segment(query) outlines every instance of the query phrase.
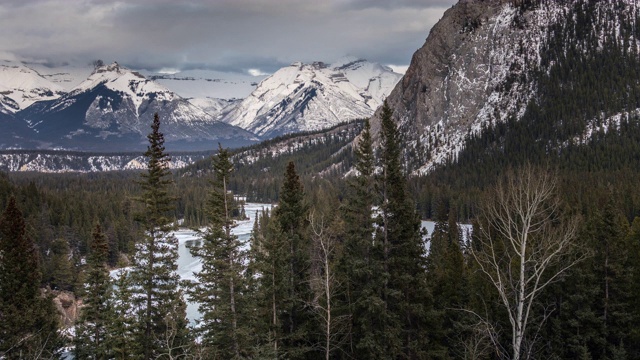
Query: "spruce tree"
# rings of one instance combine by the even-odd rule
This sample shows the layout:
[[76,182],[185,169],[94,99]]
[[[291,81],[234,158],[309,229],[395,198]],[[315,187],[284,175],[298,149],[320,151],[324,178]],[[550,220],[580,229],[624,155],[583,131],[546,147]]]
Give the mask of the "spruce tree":
[[202,259],[202,270],[195,274],[197,282],[191,293],[191,298],[199,304],[199,310],[202,315],[199,329],[205,354],[212,357],[219,357],[227,359],[248,357],[251,353],[249,321],[246,317],[247,290],[244,275],[246,268],[246,255],[241,242],[231,231],[233,225],[232,214],[234,210],[232,194],[229,193],[228,188],[233,167],[228,150],[220,148],[213,165],[215,175],[206,205],[206,212],[209,224],[204,234],[202,248],[196,248],[193,252]]
[[384,313],[384,303],[381,297],[381,291],[383,284],[382,260],[380,250],[374,242],[373,207],[375,203],[374,174],[374,159],[369,121],[367,120],[362,131],[356,148],[354,152],[356,160],[355,167],[357,173],[349,182],[349,188],[342,211],[345,226],[343,251],[339,261],[339,268],[346,291],[343,297],[343,302],[346,306],[344,312],[348,315],[351,322],[351,334],[347,352],[355,356],[372,359],[385,356],[384,351],[380,346],[379,339],[384,338],[384,328],[380,320],[380,315]]
[[171,173],[168,167],[170,159],[165,152],[164,135],[159,131],[160,125],[159,115],[156,113],[151,127],[152,131],[147,137],[149,141],[148,149],[144,155],[148,158],[147,171],[141,174],[142,179],[139,183],[143,191],[142,196],[137,199],[142,205],[142,210],[137,219],[141,224],[144,231],[141,241],[137,244],[132,273],[133,292],[132,299],[138,319],[138,328],[136,332],[137,343],[140,347],[141,356],[145,359],[153,359],[159,356],[177,355],[184,351],[188,345],[187,334],[186,306],[179,286],[181,282],[177,273],[178,245],[177,238],[171,233],[174,229],[172,215],[175,205],[169,191],[172,181],[170,177]]
[[0,358],[11,359],[50,357],[55,354],[60,344],[57,332],[58,324],[57,312],[50,298],[43,296],[40,287],[42,277],[38,252],[35,244],[26,233],[26,226],[22,213],[17,206],[15,198],[11,197],[5,210],[0,219]]
[[107,266],[108,250],[108,243],[98,223],[93,231],[93,241],[91,245],[91,252],[87,260],[87,273],[85,283],[83,300],[84,306],[81,311],[80,318],[76,327],[75,350],[76,358],[81,359],[89,358],[96,359],[108,359],[112,356],[108,330],[109,324],[114,321],[110,300],[111,292],[111,282]]
[[273,358],[303,358],[309,354],[318,334],[314,322],[315,317],[311,308],[312,294],[310,284],[311,245],[307,232],[307,218],[308,210],[304,197],[303,187],[293,163],[289,162],[285,173],[285,177],[280,193],[280,201],[272,216],[263,216],[263,223],[258,225],[262,235],[253,234],[252,253],[255,253],[255,268],[260,277],[259,281],[257,313],[268,323],[264,326],[268,330],[262,342],[266,345],[260,351],[262,356]]
[[289,162],[286,169],[278,205],[274,212],[274,219],[278,224],[283,243],[287,252],[285,268],[287,272],[284,287],[283,313],[281,319],[283,339],[283,350],[290,359],[303,358],[310,350],[310,344],[316,343],[313,338],[313,332],[315,328],[314,317],[309,305],[312,299],[312,295],[310,285],[311,243],[307,233],[308,207],[304,199],[303,186],[297,173],[293,162]]
[[380,340],[387,358],[405,357],[410,358],[423,357],[427,349],[427,338],[422,331],[427,327],[428,309],[430,302],[426,285],[426,267],[425,252],[420,228],[421,224],[413,202],[406,191],[406,179],[403,173],[399,133],[392,117],[392,111],[386,102],[383,106],[381,120],[381,152],[380,163],[382,170],[379,186],[381,197],[380,215],[378,219],[378,229],[375,242],[379,242],[382,250],[383,278],[382,296],[385,306],[383,313],[384,337]]
[[111,347],[111,352],[114,358],[120,360],[135,357],[140,357],[136,350],[136,343],[135,332],[138,319],[134,311],[132,298],[133,294],[133,289],[130,272],[125,270],[120,270],[118,275],[114,283],[114,288],[111,299],[113,317],[112,321],[108,324],[109,344]]
[[259,341],[258,356],[262,358],[277,359],[285,356],[286,349],[284,349],[283,338],[285,332],[283,328],[283,317],[288,306],[288,273],[287,269],[289,249],[281,232],[278,222],[274,221],[273,216],[265,211],[261,215],[256,223],[252,237],[251,251],[252,257],[251,264],[253,269],[251,272],[257,274],[256,311],[256,317],[262,321],[255,322],[256,334],[263,336]]

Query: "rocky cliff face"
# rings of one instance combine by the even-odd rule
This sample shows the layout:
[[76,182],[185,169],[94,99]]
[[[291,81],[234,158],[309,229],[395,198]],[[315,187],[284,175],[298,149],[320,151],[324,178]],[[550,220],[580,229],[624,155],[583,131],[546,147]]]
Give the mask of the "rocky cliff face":
[[[637,4],[632,0],[604,2],[570,1],[535,1],[463,0],[446,12],[440,21],[431,31],[423,47],[416,52],[404,77],[386,98],[405,140],[405,156],[411,173],[426,173],[436,165],[455,158],[464,146],[465,139],[472,134],[477,134],[483,127],[512,118],[521,119],[530,100],[535,99],[540,75],[548,72],[553,62],[543,61],[545,51],[555,39],[556,25],[579,16],[581,8],[595,7],[589,10],[599,14],[590,26],[594,37],[608,38],[612,33],[616,36],[616,25],[637,19]],[[375,136],[379,130],[380,114],[379,108],[372,120],[372,128]],[[579,48],[586,45],[578,43],[570,45]]]

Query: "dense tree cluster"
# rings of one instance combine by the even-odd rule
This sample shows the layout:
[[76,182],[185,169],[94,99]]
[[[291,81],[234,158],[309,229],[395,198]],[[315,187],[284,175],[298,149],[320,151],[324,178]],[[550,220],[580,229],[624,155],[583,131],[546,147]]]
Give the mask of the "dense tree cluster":
[[[0,350],[9,359],[16,348],[22,355],[37,351],[54,355],[60,344],[51,299],[41,289],[42,284],[76,291],[86,302],[76,327],[75,352],[79,358],[306,358],[410,358],[414,359],[580,357],[602,359],[640,356],[640,313],[637,295],[640,276],[640,225],[637,219],[630,225],[626,201],[616,195],[620,187],[595,186],[590,196],[581,197],[563,190],[578,183],[561,170],[556,176],[536,165],[528,165],[528,173],[516,170],[504,181],[521,187],[488,188],[477,192],[505,202],[496,208],[519,214],[520,208],[507,206],[533,200],[526,191],[535,190],[535,179],[553,182],[533,221],[547,220],[549,227],[522,231],[530,241],[520,253],[510,253],[514,243],[524,246],[523,238],[510,238],[508,228],[518,232],[523,221],[506,224],[512,213],[492,210],[490,201],[477,201],[469,208],[477,215],[472,236],[458,225],[462,200],[443,193],[432,201],[435,229],[426,242],[417,213],[425,204],[411,195],[416,182],[407,180],[401,164],[398,132],[386,106],[383,110],[379,156],[375,158],[369,125],[366,121],[353,153],[355,174],[341,185],[322,178],[302,178],[292,161],[284,168],[277,207],[258,216],[248,245],[231,234],[234,219],[244,218],[241,205],[232,195],[237,169],[228,150],[220,149],[212,162],[211,181],[203,186],[206,192],[199,221],[206,224],[201,245],[192,249],[204,262],[196,283],[185,286],[193,300],[199,303],[202,320],[190,331],[185,318],[184,287],[175,275],[176,243],[170,233],[180,206],[195,206],[193,199],[177,205],[172,194],[176,189],[167,168],[159,122],[154,123],[150,139],[148,170],[135,183],[130,175],[121,179],[143,188],[129,210],[141,231],[130,254],[132,267],[114,280],[108,275],[112,242],[99,224],[86,241],[86,263],[79,265],[69,260],[82,253],[72,244],[54,239],[45,253],[37,242],[29,240],[27,225],[14,198],[8,199],[0,234],[2,269],[16,267],[15,261],[31,264],[21,276],[31,288],[22,296],[24,310],[33,314],[34,324],[11,321],[13,298],[2,299],[3,332],[17,335],[3,338]],[[46,191],[38,191],[34,181],[1,179],[3,194],[29,192],[47,199]],[[552,242],[567,223],[572,229],[565,243]],[[50,280],[42,280],[42,253],[49,257]],[[2,272],[1,292],[13,286],[8,272]],[[545,262],[544,271],[532,270],[527,266]],[[435,187],[443,174],[441,170],[431,177]],[[549,258],[546,251],[563,246]],[[15,252],[17,243],[26,250]],[[529,287],[533,278],[539,285]]]

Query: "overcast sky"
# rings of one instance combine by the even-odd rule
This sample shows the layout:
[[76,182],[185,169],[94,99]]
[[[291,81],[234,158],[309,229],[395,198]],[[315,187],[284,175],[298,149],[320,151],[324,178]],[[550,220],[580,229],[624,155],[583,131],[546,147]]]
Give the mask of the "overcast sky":
[[109,0],[1,0],[0,8],[0,55],[7,57],[14,55],[21,59],[59,63],[88,63],[98,58],[106,62],[116,61],[131,68],[152,70],[201,68],[225,71],[270,73],[294,61],[331,61],[346,55],[354,56],[389,65],[408,66],[413,52],[422,46],[431,28],[457,0],[168,0],[113,1]]

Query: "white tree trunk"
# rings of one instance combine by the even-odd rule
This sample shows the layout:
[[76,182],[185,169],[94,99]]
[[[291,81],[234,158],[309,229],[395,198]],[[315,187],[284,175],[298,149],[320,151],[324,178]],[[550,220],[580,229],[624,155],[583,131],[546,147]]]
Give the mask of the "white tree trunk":
[[[482,225],[479,236],[480,246],[472,246],[472,254],[482,270],[497,290],[503,306],[507,312],[512,330],[512,359],[519,360],[522,356],[532,307],[541,291],[548,285],[556,281],[561,274],[585,257],[575,253],[576,241],[577,219],[565,219],[561,217],[559,200],[555,193],[556,189],[556,179],[546,171],[541,171],[530,166],[526,166],[515,174],[511,174],[497,185],[493,194],[493,200],[484,206],[482,216]],[[550,273],[551,268],[557,269]]]

